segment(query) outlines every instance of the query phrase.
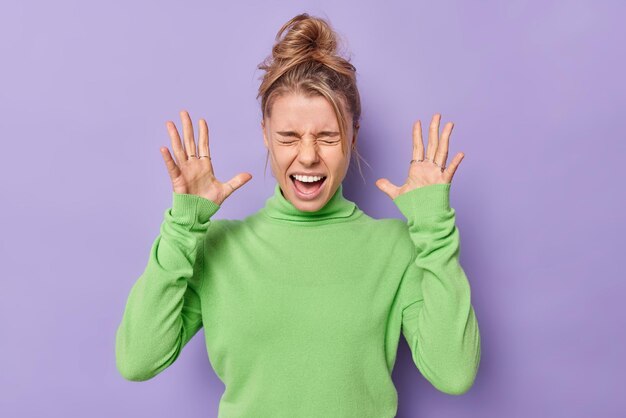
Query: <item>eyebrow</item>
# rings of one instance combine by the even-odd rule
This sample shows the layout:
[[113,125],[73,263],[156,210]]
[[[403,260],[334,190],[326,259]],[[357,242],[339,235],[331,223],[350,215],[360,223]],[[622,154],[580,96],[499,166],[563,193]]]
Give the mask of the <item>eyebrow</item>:
[[[276,133],[283,136],[290,136],[292,135],[299,136],[296,132],[292,131],[277,131]],[[334,136],[339,135],[339,132],[333,131],[323,131],[318,134],[318,136],[328,135],[326,136]]]

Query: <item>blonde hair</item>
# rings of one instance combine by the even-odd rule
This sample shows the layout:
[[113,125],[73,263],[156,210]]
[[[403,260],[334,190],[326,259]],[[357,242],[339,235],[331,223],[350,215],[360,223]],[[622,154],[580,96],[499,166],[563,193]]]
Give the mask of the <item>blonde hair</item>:
[[[330,103],[337,117],[342,141],[342,151],[345,155],[349,145],[354,138],[353,154],[367,163],[359,154],[356,148],[356,142],[360,124],[361,110],[360,97],[356,82],[356,69],[349,61],[337,54],[338,44],[337,35],[328,22],[321,18],[302,13],[287,21],[277,33],[271,55],[266,58],[257,68],[265,71],[258,91],[257,100],[261,98],[262,119],[271,116],[272,105],[276,98],[288,94],[302,94],[308,96],[322,96]],[[347,113],[352,117],[353,131],[353,138],[347,138]],[[357,158],[357,164],[362,177],[361,166]]]

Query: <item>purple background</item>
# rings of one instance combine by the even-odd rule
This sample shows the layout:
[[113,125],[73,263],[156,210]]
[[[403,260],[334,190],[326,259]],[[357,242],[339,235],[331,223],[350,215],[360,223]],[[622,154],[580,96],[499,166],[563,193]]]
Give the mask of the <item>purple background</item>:
[[358,70],[363,107],[359,150],[372,167],[363,166],[365,185],[354,163],[344,183],[345,195],[373,217],[403,217],[390,199],[373,185],[381,176],[402,185],[411,155],[411,124],[418,118],[427,123],[436,111],[455,124],[449,157],[461,151],[467,154],[454,177],[451,198],[462,239],[461,262],[469,278],[482,336],[482,363],[474,387],[460,398],[438,392],[416,371],[403,336],[393,376],[399,392],[398,417],[617,417],[626,407],[623,394],[625,338],[623,257],[625,228],[623,183],[625,86],[624,9],[617,1],[492,1],[286,2],[151,2],[9,1],[0,5],[0,126],[2,135],[0,328],[0,415],[7,417],[53,416],[128,417],[216,417],[223,386],[209,365],[201,330],[170,368],[147,383],[126,382],[115,368],[114,337],[131,287],[143,270],[164,213],[171,203],[171,186],[158,147],[170,145],[164,122],[172,119],[180,129],[179,110],[189,110],[196,130],[199,117],[208,120],[215,173],[223,181],[245,170],[255,177],[226,201],[216,218],[241,218],[261,208],[276,184],[269,167],[264,177],[265,152],[259,125],[261,112],[255,97],[262,72],[255,67],[270,51],[277,29],[292,16],[303,11],[328,18],[342,36]]

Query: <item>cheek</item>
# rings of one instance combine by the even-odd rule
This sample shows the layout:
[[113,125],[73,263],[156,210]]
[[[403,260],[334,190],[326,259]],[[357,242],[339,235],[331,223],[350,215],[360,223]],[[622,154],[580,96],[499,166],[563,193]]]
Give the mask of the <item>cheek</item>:
[[348,159],[349,155],[345,157],[342,153],[341,150],[337,150],[337,152],[328,153],[328,154],[324,156],[324,160],[331,170],[335,171],[343,171],[348,164],[349,160]]
[[276,166],[277,169],[281,171],[286,171],[290,165],[293,159],[288,152],[275,152],[271,153],[271,157]]

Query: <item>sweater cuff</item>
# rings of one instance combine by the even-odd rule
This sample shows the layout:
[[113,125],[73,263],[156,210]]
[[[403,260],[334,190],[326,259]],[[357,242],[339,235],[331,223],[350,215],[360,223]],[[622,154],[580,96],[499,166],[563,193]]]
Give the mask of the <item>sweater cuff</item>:
[[393,201],[404,216],[408,219],[417,219],[432,216],[450,210],[449,194],[451,183],[438,183],[417,188],[396,197]]
[[210,200],[197,195],[172,192],[172,205],[171,214],[179,224],[192,227],[198,224],[206,224],[221,206]]

